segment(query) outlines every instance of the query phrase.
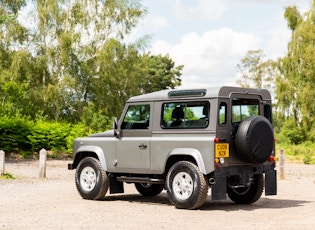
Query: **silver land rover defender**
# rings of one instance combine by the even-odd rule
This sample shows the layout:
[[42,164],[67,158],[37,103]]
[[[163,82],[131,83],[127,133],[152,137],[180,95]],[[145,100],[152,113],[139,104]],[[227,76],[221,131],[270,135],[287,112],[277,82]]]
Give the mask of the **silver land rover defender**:
[[108,190],[111,194],[124,192],[124,183],[134,183],[138,192],[144,196],[156,196],[165,188],[170,200],[176,208],[189,209],[197,209],[203,205],[208,195],[208,189],[211,188],[211,200],[219,200],[226,199],[227,195],[233,202],[249,204],[259,200],[265,187],[265,195],[277,195],[277,182],[275,166],[275,148],[272,121],[272,106],[270,93],[266,90],[260,89],[228,87],[183,90],[165,90],[148,94],[132,97],[127,101],[119,122],[115,121],[113,130],[91,135],[90,137],[75,139],[73,149],[73,163],[68,165],[68,170],[76,169],[75,181],[78,192],[84,199],[99,200],[103,198]]

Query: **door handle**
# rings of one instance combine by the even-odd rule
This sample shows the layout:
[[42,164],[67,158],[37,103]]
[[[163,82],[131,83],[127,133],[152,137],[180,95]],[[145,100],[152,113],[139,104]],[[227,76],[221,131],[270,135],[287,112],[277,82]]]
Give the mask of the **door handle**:
[[143,144],[139,144],[138,148],[139,147],[141,149],[146,149],[147,147],[147,145]]

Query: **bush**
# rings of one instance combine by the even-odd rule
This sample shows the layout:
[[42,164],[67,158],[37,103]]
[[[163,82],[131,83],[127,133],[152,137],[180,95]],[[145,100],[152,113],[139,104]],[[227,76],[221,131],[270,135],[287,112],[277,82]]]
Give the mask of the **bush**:
[[304,156],[303,161],[304,164],[311,164],[312,159],[311,154],[308,154]]
[[300,144],[304,141],[306,140],[306,135],[304,129],[296,125],[294,121],[292,120],[288,120],[286,121],[285,121],[281,130],[279,134],[278,135],[277,140],[280,142],[285,142],[283,143],[290,142],[288,143],[293,144],[297,145]]
[[31,129],[31,134],[27,136],[30,141],[32,147],[32,151],[34,151],[38,152],[40,149],[44,148],[47,150],[66,150],[67,148],[67,143],[66,139],[69,135],[71,131],[71,127],[70,124],[64,123],[53,122],[41,121],[37,121],[33,127]]
[[80,124],[75,124],[71,126],[71,129],[69,134],[66,138],[66,145],[67,153],[71,153],[72,152],[73,142],[75,138],[79,137],[83,137],[87,136],[91,134],[91,131],[89,132],[87,127],[82,123],[78,123]]
[[28,157],[34,154],[34,152],[39,152],[40,149],[44,148],[47,150],[51,151],[50,157],[57,158],[65,153],[69,155],[72,151],[73,140],[78,137],[88,136],[95,131],[87,127],[84,123],[74,124],[59,122],[53,122],[45,121],[40,119],[34,122],[25,118],[15,117],[11,118],[7,117],[2,117],[0,120],[0,149],[8,153],[18,153],[24,158]]
[[0,120],[0,149],[4,150],[6,152],[16,152],[25,151],[31,148],[31,144],[28,138],[28,137],[31,133],[32,122],[27,120],[23,118],[17,117],[13,118],[3,117]]

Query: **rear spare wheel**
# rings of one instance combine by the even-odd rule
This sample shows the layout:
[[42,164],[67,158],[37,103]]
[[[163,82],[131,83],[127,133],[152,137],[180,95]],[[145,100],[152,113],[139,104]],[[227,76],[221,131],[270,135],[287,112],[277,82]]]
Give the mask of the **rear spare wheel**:
[[253,116],[247,118],[241,122],[237,131],[235,139],[235,144],[237,156],[243,161],[248,163],[252,163],[257,164],[265,162],[270,156],[273,150],[274,140],[273,128],[269,120],[262,116]]

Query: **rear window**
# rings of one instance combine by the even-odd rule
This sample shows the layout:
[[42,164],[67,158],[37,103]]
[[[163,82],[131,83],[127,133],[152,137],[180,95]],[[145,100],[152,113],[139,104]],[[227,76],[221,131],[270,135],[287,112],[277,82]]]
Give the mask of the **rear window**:
[[259,101],[256,99],[247,99],[237,98],[233,98],[232,105],[232,123],[238,123],[242,121],[248,117],[255,116],[259,115]]
[[210,103],[207,101],[202,101],[198,102],[176,102],[164,103],[162,106],[162,110],[161,127],[165,129],[178,129],[201,128],[205,128],[208,126],[209,122]]

